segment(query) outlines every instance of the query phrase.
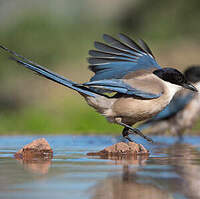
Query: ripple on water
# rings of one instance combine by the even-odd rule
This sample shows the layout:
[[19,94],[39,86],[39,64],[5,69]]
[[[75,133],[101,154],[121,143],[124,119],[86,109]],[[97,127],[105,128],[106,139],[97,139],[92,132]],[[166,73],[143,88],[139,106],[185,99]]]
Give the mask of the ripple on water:
[[149,158],[138,158],[133,160],[113,159],[105,159],[98,157],[88,157],[86,153],[98,151],[119,141],[119,138],[115,138],[111,136],[77,136],[64,135],[60,136],[44,136],[51,146],[54,152],[54,156],[52,160],[26,162],[13,159],[14,153],[28,143],[42,136],[1,136],[0,143],[0,198],[8,199],[17,198],[39,198],[43,197],[54,198],[71,198],[82,199],[86,198],[101,199],[108,199],[135,198],[143,195],[142,199],[177,198],[200,198],[200,193],[199,189],[200,183],[200,145],[200,137],[196,136],[185,136],[183,143],[177,143],[176,137],[158,136],[152,136],[156,144],[149,144],[139,137],[135,138],[136,141],[143,144],[151,153]]

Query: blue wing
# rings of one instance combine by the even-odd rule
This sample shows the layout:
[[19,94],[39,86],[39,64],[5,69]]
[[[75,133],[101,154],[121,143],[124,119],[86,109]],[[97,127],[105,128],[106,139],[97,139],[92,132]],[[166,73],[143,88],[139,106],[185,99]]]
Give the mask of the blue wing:
[[193,98],[195,93],[191,92],[186,95],[175,95],[171,102],[165,107],[165,109],[152,118],[153,119],[148,120],[140,125],[139,125],[138,129],[139,128],[140,130],[143,129],[147,128],[152,125],[150,124],[155,124],[155,123],[160,121],[162,120],[166,120],[172,117],[185,108],[185,107]]
[[140,40],[141,47],[130,38],[123,34],[119,34],[120,41],[108,35],[104,34],[103,37],[104,40],[107,44],[99,42],[94,43],[97,50],[89,50],[89,54],[91,57],[88,58],[89,65],[89,69],[93,71],[96,74],[91,78],[91,82],[92,81],[107,79],[120,79],[130,72],[132,72],[143,69],[147,70],[152,68],[159,69],[161,68],[157,63],[150,49],[144,41]]
[[101,91],[102,90],[103,92],[110,91],[119,93],[123,94],[136,96],[139,97],[146,99],[150,99],[157,98],[161,96],[161,94],[159,94],[149,93],[132,87],[132,86],[120,79],[109,79],[111,80],[107,80],[91,81],[83,84],[83,86],[87,86],[92,89],[97,88]]

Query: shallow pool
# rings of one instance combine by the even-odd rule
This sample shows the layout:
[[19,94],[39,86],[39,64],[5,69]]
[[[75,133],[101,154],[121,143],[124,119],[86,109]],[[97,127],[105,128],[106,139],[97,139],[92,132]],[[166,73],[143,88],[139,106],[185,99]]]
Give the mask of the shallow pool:
[[[151,144],[137,137],[136,142],[143,144],[150,152],[149,158],[140,156],[135,159],[123,160],[125,159],[102,159],[99,157],[88,157],[86,153],[98,151],[119,141],[119,137],[105,136],[74,136],[64,135],[62,136],[0,136],[0,199],[33,199],[44,198],[53,199],[57,198],[62,199],[130,199],[138,198],[147,199],[184,198],[200,198],[200,137],[196,136],[185,136],[182,142],[177,142],[176,137],[158,136],[153,136],[155,143]],[[54,152],[54,156],[52,160],[28,162],[25,162],[14,159],[13,154],[28,143],[40,137],[45,137],[51,146]]]

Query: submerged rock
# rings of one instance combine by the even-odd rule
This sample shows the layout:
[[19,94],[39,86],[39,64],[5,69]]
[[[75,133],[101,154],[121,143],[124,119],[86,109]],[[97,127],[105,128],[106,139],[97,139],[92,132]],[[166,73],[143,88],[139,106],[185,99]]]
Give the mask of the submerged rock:
[[126,143],[122,142],[119,142],[104,149],[98,152],[91,152],[86,154],[89,156],[120,156],[124,156],[141,155],[147,155],[149,154],[148,150],[145,149],[143,145],[134,143],[135,142],[130,142]]
[[41,159],[51,159],[53,156],[53,151],[50,146],[48,142],[47,142],[45,138],[41,138],[36,140],[26,145],[21,149],[17,152],[15,154],[15,158],[20,159],[26,160]]

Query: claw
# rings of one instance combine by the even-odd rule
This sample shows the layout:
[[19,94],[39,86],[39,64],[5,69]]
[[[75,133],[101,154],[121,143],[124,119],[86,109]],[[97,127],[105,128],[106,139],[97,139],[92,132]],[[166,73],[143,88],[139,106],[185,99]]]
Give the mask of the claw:
[[123,137],[126,138],[129,142],[133,142],[129,136],[128,135]]
[[121,125],[125,127],[122,133],[123,137],[124,137],[130,141],[130,140],[132,141],[128,136],[128,135],[133,134],[137,134],[139,135],[148,141],[148,142],[153,143],[153,140],[147,136],[146,136],[139,130],[135,128],[133,128],[130,126],[126,124],[122,123],[120,123]]

